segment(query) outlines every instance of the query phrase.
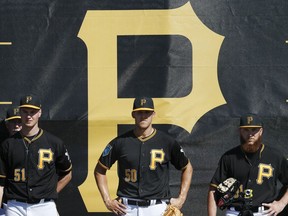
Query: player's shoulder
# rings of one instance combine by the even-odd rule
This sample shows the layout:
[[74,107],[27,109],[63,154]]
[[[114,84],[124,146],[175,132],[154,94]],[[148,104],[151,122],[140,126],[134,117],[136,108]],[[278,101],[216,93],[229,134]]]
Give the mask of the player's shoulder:
[[17,132],[11,136],[7,136],[4,140],[3,138],[3,142],[10,142],[18,139],[22,139],[22,134],[21,136],[20,132]]
[[121,142],[125,142],[126,139],[134,138],[135,136],[133,132],[133,130],[128,130],[130,131],[127,131],[121,134],[114,138],[110,141],[110,144],[121,143]]
[[56,143],[61,143],[63,142],[61,138],[55,135],[48,131],[41,129],[43,132],[42,137],[43,135],[43,139],[44,137],[51,142]]
[[121,134],[120,134],[116,137],[112,140],[119,140],[129,138],[134,136],[133,130],[130,130],[125,132]]
[[243,154],[241,148],[241,146],[239,145],[236,146],[231,148],[224,153],[222,157],[226,157],[233,156],[241,154]]
[[160,130],[156,129],[156,132],[154,138],[155,136],[155,140],[156,138],[158,142],[159,140],[164,143],[168,144],[179,145],[179,143],[177,139],[172,136],[172,135],[167,132]]
[[167,139],[175,140],[172,136],[172,135],[167,132],[161,131],[163,130],[155,129],[156,131],[156,135],[159,136],[160,136]]
[[7,137],[3,140],[2,141],[0,145],[0,148],[3,149],[13,149],[15,145],[18,145],[19,141],[19,139],[22,143],[21,139],[22,141],[22,137],[20,133],[18,132],[13,135],[8,137]]
[[284,158],[284,156],[280,149],[277,148],[273,146],[263,144],[263,154],[268,154],[272,156],[272,157],[277,156],[275,157],[279,156],[283,156]]
[[0,143],[1,143],[9,137],[9,133],[7,128],[5,124],[5,120],[2,120],[0,123]]
[[263,144],[263,149],[267,151],[269,150],[270,151],[274,153],[275,152],[280,152],[280,150],[276,147],[269,145]]

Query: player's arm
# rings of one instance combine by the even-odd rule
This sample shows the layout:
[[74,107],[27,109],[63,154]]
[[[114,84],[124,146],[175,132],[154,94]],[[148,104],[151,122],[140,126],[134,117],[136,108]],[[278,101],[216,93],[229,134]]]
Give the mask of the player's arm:
[[108,186],[108,182],[106,174],[107,169],[106,169],[98,162],[96,166],[94,171],[94,175],[98,189],[101,195],[103,201],[107,209],[115,213],[116,214],[122,215],[126,214],[125,209],[127,208],[117,199],[111,199]]
[[1,142],[0,149],[0,208],[1,208],[3,200],[4,189],[6,180],[6,169],[5,162],[4,162],[6,158],[5,155],[9,155],[6,153],[6,149],[8,148],[3,148],[7,146],[6,145],[2,143]]
[[70,170],[66,175],[60,176],[57,183],[57,186],[56,190],[58,194],[71,180],[72,178],[72,171]]
[[215,187],[210,186],[208,193],[207,202],[207,208],[208,216],[216,216],[217,212],[217,207],[215,197]]
[[180,209],[181,209],[186,200],[187,196],[190,186],[192,178],[193,170],[193,168],[189,160],[188,163],[182,170],[181,181],[181,183],[180,190],[178,198],[173,198],[170,200],[171,204],[171,205],[175,206]]
[[4,191],[3,193],[4,190],[4,187],[2,186],[0,186],[0,207],[1,209],[3,198]]
[[262,205],[267,207],[270,209],[266,210],[265,209],[265,214],[266,213],[270,215],[276,215],[283,211],[283,210],[288,203],[288,189],[286,189],[286,191],[280,200],[276,201],[276,200],[271,203],[263,203]]

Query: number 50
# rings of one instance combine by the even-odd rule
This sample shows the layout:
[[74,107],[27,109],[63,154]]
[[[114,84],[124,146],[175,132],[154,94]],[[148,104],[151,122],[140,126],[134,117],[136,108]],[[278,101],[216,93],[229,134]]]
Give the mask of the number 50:
[[133,169],[125,169],[125,177],[126,175],[125,180],[127,182],[131,182],[129,181],[133,182],[136,182],[137,180],[137,170]]

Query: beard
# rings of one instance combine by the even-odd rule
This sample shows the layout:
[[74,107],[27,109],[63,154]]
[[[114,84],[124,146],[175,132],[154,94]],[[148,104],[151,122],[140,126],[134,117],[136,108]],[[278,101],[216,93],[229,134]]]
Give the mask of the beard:
[[261,138],[257,139],[250,138],[247,140],[246,140],[242,137],[240,138],[241,142],[241,146],[244,152],[249,153],[253,153],[257,152],[261,145]]

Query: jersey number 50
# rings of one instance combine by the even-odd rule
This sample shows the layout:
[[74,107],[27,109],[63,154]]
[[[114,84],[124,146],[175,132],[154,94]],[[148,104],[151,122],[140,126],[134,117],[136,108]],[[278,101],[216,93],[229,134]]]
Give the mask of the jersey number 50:
[[125,169],[125,181],[128,182],[136,182],[137,180],[137,170],[133,169]]

